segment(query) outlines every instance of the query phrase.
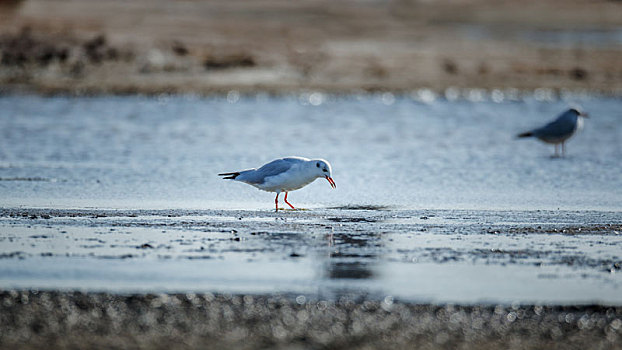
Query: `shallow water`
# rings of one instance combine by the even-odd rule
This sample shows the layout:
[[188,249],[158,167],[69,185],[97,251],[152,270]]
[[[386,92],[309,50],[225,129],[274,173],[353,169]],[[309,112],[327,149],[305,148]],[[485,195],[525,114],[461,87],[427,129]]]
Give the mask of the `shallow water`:
[[[509,100],[512,95],[495,92],[490,96],[473,90],[466,95],[472,100],[436,98],[429,92],[416,94],[419,100],[390,94],[334,97],[317,93],[291,97],[273,98],[261,95],[245,98],[232,93],[229,98],[147,97],[46,98],[33,96],[6,96],[0,98],[0,205],[4,207],[22,205],[53,207],[143,207],[223,209],[270,209],[274,196],[243,184],[222,181],[216,173],[256,167],[275,158],[291,155],[326,158],[332,163],[338,190],[332,190],[325,181],[318,181],[290,195],[291,203],[304,207],[321,207],[373,205],[414,208],[553,209],[593,209],[620,210],[622,206],[622,104],[619,99],[576,96],[553,100],[544,91],[527,98]],[[568,158],[552,160],[553,147],[534,140],[515,140],[517,133],[547,122],[572,104],[579,104],[592,115],[582,132],[567,143]]]
[[[329,298],[355,294],[376,298],[392,297],[419,302],[588,303],[622,304],[622,248],[622,135],[620,99],[572,95],[556,100],[545,90],[523,98],[514,93],[469,91],[460,99],[452,89],[442,98],[424,90],[405,97],[388,94],[334,97],[315,93],[289,97],[243,96],[231,92],[227,98],[166,97],[112,97],[78,98],[23,96],[0,96],[0,288],[56,288],[122,291],[216,291],[250,293],[281,293]],[[290,194],[291,203],[310,210],[273,213],[273,195],[240,183],[220,180],[216,173],[258,166],[274,158],[289,155],[327,158],[332,163],[337,190],[321,180]],[[533,140],[514,140],[515,134],[546,122],[572,104],[579,104],[592,115],[583,131],[567,144],[567,158],[551,159],[552,147]]]

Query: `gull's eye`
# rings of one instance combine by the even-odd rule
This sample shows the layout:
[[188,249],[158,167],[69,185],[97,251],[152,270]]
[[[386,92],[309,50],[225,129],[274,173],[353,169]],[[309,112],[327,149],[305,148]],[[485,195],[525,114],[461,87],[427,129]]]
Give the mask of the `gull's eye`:
[[316,167],[320,168],[318,167],[320,167],[319,163],[316,163]]

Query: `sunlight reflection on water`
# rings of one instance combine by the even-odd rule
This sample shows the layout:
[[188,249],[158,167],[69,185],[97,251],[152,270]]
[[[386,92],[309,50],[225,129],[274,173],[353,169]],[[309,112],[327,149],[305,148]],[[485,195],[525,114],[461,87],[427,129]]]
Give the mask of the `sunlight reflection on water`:
[[[12,179],[16,181],[0,181],[0,203],[6,206],[42,200],[64,202],[78,200],[126,205],[134,203],[163,201],[177,207],[191,202],[214,209],[224,202],[243,208],[271,202],[271,195],[242,184],[222,181],[216,173],[260,166],[271,159],[291,155],[327,158],[333,165],[334,177],[339,186],[335,192],[319,181],[291,194],[292,201],[306,206],[381,205],[441,208],[477,207],[482,208],[621,208],[622,132],[619,99],[562,93],[558,98],[551,90],[538,90],[532,95],[523,95],[514,90],[447,90],[443,96],[424,89],[405,95],[382,94],[337,96],[314,92],[282,97],[245,96],[232,92],[223,97],[205,98],[190,96],[72,98],[68,97],[0,96],[0,179]],[[549,121],[570,105],[577,103],[592,115],[584,131],[569,142],[567,159],[549,159],[553,148],[533,140],[514,140],[517,133]],[[56,181],[26,181],[34,178],[51,179]]]

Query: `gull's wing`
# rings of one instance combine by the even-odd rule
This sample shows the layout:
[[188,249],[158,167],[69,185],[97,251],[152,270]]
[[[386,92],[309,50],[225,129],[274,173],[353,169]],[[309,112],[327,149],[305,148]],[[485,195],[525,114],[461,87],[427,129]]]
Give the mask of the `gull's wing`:
[[559,117],[555,120],[551,122],[540,128],[533,130],[532,132],[534,136],[549,137],[563,137],[573,133],[576,127],[576,120],[567,117],[565,113]]
[[252,184],[259,184],[264,183],[266,178],[278,175],[287,171],[292,167],[303,162],[307,160],[303,158],[293,157],[288,158],[283,158],[272,161],[264,165],[258,169],[245,172],[240,172],[240,176],[235,179],[237,180],[245,182]]

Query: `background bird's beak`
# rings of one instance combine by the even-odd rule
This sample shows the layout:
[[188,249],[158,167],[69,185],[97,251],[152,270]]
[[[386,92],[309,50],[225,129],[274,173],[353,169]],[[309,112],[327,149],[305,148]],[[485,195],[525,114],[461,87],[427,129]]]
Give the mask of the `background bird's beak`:
[[585,118],[589,118],[589,114],[582,112],[578,115]]
[[324,177],[328,180],[328,181],[333,189],[337,188],[336,187],[336,185],[334,181],[331,177],[327,176]]

